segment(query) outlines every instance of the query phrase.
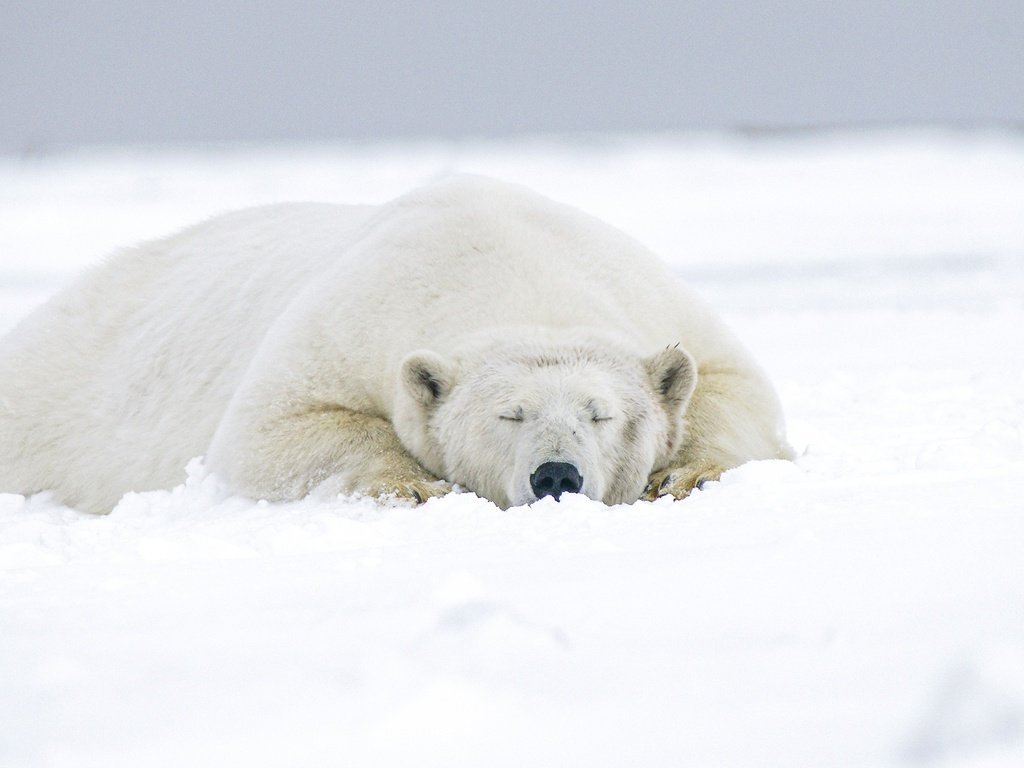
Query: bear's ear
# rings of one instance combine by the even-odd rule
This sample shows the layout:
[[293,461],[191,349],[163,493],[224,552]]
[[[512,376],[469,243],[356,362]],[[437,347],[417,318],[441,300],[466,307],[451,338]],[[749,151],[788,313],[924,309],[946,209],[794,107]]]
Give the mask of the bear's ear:
[[426,350],[421,350],[412,353],[403,361],[401,369],[401,379],[404,387],[414,400],[426,407],[430,408],[440,404],[449,393],[454,384],[455,374],[454,365],[436,353]]
[[677,345],[665,349],[646,359],[644,365],[655,393],[662,397],[665,408],[680,415],[693,395],[697,380],[697,366],[692,357]]

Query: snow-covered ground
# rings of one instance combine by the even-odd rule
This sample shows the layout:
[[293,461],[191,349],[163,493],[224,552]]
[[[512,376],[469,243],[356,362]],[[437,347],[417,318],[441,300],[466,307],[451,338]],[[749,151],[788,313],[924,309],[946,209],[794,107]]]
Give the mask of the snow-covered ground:
[[1024,766],[1024,135],[933,131],[764,137],[718,136],[99,151],[0,160],[0,332],[113,247],[164,233],[220,210],[281,199],[376,202],[455,170],[515,180],[607,219],[649,244],[719,307],[769,370],[783,399],[799,461],[747,464],[687,499],[609,508],[579,497],[504,511],[466,494],[414,508],[351,500],[270,505],[228,496],[194,461],[187,483],[173,490],[127,496],[109,517],[91,517],[38,498],[0,494],[0,766],[145,766]]

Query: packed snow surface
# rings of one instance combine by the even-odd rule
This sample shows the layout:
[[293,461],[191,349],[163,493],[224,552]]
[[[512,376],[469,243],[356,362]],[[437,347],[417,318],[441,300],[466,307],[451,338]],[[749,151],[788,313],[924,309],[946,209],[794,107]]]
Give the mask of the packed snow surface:
[[1024,766],[1024,137],[1008,133],[912,132],[778,136],[613,137],[604,139],[93,151],[0,159],[0,332],[8,328],[102,254],[226,209],[281,200],[377,202],[457,170],[520,182],[610,221],[647,243],[718,307],[767,368],[783,399],[799,460],[746,464],[686,499],[608,508],[578,495],[504,511],[469,493],[436,499],[419,508],[360,499],[270,504],[231,496],[194,460],[178,488],[126,496],[109,516],[89,516],[39,497],[0,494],[0,765],[16,767],[141,766]]

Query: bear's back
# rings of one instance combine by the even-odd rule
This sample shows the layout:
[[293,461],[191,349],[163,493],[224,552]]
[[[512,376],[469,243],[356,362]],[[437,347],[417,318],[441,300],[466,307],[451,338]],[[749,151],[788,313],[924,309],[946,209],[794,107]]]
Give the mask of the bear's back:
[[555,329],[585,326],[633,339],[639,353],[647,355],[668,344],[683,343],[699,360],[725,352],[741,354],[731,335],[702,301],[683,286],[662,262],[636,241],[601,220],[518,187],[484,178],[460,176],[412,193],[384,207],[370,229],[339,267],[343,273],[324,286],[325,297],[340,284],[345,286],[345,310],[332,323],[345,344],[380,349],[381,359],[372,363],[375,369],[387,367],[389,376],[398,358],[423,346],[447,353],[459,347],[467,334],[498,326],[538,326]]

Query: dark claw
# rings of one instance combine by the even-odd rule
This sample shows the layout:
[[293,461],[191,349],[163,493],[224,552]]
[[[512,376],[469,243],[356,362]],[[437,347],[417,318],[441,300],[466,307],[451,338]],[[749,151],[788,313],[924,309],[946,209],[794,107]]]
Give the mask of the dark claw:
[[420,492],[414,489],[413,492],[417,504],[421,504],[424,503],[424,499]]
[[669,486],[673,479],[672,473],[666,476],[659,486],[659,495],[663,491]]

